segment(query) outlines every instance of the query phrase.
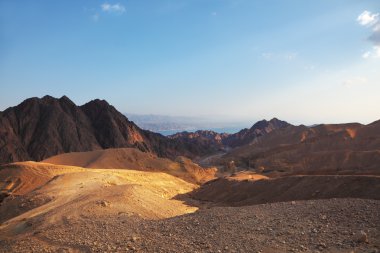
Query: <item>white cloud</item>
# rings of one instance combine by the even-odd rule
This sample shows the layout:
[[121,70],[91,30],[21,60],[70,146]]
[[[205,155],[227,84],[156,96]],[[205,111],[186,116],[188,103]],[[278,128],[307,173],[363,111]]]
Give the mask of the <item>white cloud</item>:
[[110,13],[117,13],[121,14],[125,12],[126,9],[125,8],[122,4],[118,3],[114,4],[110,4],[106,2],[107,3],[103,3],[101,6],[102,11]]
[[371,54],[371,53],[372,52],[368,51],[362,54],[362,58],[366,59],[370,58]]
[[350,88],[354,86],[359,86],[367,83],[368,81],[366,77],[359,76],[355,76],[357,77],[354,77],[344,80],[342,84],[343,84],[344,87]]
[[375,24],[379,21],[379,13],[375,13],[373,14],[369,11],[365,10],[357,17],[357,21],[358,21],[360,25],[367,26],[371,26]]
[[380,57],[380,46],[373,46],[372,50],[368,51],[366,51],[366,52],[362,54],[362,58],[367,59],[379,59]]

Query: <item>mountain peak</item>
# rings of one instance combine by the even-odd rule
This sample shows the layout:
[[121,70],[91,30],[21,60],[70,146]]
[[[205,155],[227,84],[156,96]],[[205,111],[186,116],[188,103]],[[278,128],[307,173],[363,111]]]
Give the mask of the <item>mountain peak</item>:
[[269,121],[269,122],[274,125],[275,125],[280,128],[286,127],[292,125],[288,123],[289,122],[283,121],[275,117],[273,118]]
[[95,100],[92,100],[83,105],[83,106],[88,107],[98,107],[103,108],[111,106],[106,100],[97,99],[93,99]]
[[64,95],[60,98],[59,99],[60,103],[62,103],[72,106],[76,106],[76,104],[66,96]]
[[265,119],[258,121],[249,129],[262,129],[268,126],[269,122]]
[[277,118],[275,117],[268,121],[265,119],[259,121],[254,124],[251,128],[251,130],[258,129],[262,130],[268,127],[277,128],[281,128],[286,127],[290,125],[288,122],[280,120]]

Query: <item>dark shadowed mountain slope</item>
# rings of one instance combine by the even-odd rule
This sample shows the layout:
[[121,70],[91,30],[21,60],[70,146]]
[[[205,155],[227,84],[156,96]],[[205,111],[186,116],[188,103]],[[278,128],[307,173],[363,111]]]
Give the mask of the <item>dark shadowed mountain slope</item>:
[[173,158],[180,154],[190,157],[198,155],[199,151],[196,147],[185,146],[175,140],[171,140],[161,135],[140,129],[131,121],[104,100],[94,100],[82,106],[76,106],[66,95],[59,99],[48,96],[41,98],[29,98],[17,106],[11,107],[0,113],[0,163],[29,160],[42,160],[51,156],[67,152],[88,151],[100,149],[126,147],[133,147],[145,152],[150,152],[159,156]]
[[66,152],[84,150],[92,150],[102,148],[93,134],[93,128],[91,122],[82,110],[66,97],[58,99],[48,96],[41,98],[31,98],[26,100],[17,106],[9,108],[3,112],[0,118],[0,163],[7,162],[29,160],[40,160],[55,154]]

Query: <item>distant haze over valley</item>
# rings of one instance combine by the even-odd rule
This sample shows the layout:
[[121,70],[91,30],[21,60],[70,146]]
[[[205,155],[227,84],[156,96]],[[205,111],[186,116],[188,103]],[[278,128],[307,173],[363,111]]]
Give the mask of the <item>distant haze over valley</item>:
[[169,135],[184,131],[211,130],[220,133],[235,133],[244,128],[250,127],[257,119],[252,119],[252,122],[244,121],[222,120],[213,118],[201,117],[177,116],[162,115],[150,114],[141,114],[125,113],[126,117],[130,120],[137,124],[140,128],[147,130],[160,133],[164,135]]

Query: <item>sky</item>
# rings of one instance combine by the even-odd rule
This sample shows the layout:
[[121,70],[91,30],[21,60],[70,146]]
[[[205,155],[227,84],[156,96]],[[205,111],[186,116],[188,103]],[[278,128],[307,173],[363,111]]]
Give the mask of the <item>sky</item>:
[[131,113],[187,116],[232,121],[252,121],[276,117],[294,123],[308,124],[354,122],[368,123],[380,119],[380,0],[256,0],[131,0],[110,1],[82,0],[62,1],[40,0],[28,1],[0,0],[0,111],[18,104],[28,97],[41,97],[48,94],[56,97],[67,96],[79,105],[96,98],[105,99],[120,111]]

